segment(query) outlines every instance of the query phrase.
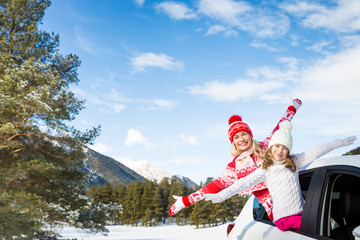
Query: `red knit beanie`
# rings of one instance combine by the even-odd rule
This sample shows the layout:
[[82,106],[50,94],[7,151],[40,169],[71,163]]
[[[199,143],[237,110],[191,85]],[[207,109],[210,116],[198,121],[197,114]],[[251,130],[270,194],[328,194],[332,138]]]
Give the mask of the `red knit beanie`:
[[249,126],[244,122],[242,122],[242,118],[238,115],[234,115],[229,118],[229,125],[228,136],[231,143],[233,143],[233,138],[235,134],[241,131],[244,131],[248,133],[253,137],[252,131],[251,130]]

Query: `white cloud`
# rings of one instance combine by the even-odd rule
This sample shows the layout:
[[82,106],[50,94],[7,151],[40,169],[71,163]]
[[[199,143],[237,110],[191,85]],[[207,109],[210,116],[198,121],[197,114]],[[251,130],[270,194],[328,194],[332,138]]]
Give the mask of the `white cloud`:
[[111,152],[111,150],[112,150],[110,146],[103,143],[98,143],[98,142],[93,145],[88,147],[98,152],[103,154]]
[[360,35],[347,35],[349,36],[345,36],[341,37],[340,42],[341,40],[341,45],[342,45],[346,47],[353,47],[357,45],[360,41]]
[[329,46],[330,42],[326,41],[320,41],[322,42],[315,43],[311,46],[306,48],[307,50],[311,50],[316,52],[328,54],[329,53],[328,51],[324,51],[323,48]]
[[203,164],[203,160],[199,160],[199,157],[187,156],[183,156],[179,157],[173,158],[169,160],[169,163],[179,165],[196,165]]
[[185,4],[176,2],[164,2],[157,4],[155,7],[155,9],[166,14],[172,19],[178,20],[189,19],[193,19],[197,18],[197,15],[196,14],[192,9],[188,8]]
[[100,44],[97,44],[93,39],[89,39],[89,37],[85,36],[85,34],[81,32],[80,28],[79,27],[75,27],[75,34],[78,47],[80,48],[87,53],[91,55],[98,56],[108,55],[112,55],[114,51],[107,48]]
[[135,144],[146,144],[148,143],[148,139],[147,139],[143,136],[141,132],[135,129],[129,129],[127,135],[125,142],[126,147],[127,146],[131,146]]
[[224,36],[238,36],[238,32],[232,29],[229,29],[229,28],[222,25],[214,25],[210,27],[204,36],[215,35],[219,33],[223,33]]
[[224,0],[220,1],[216,0],[200,0],[198,6],[198,11],[203,14],[210,17],[230,24],[235,25],[238,23],[238,17],[243,14],[251,10],[252,10],[252,8],[248,3],[244,2],[238,2],[230,0]]
[[289,19],[283,14],[279,12],[267,11],[260,8],[255,8],[246,2],[227,0],[220,1],[216,0],[200,0],[198,6],[198,12],[204,15],[221,22],[225,25],[248,32],[253,35],[260,38],[275,37],[279,37],[286,34],[290,26]]
[[134,0],[134,2],[137,6],[142,7],[144,5],[145,1],[146,0]]
[[274,47],[269,46],[267,43],[257,41],[253,41],[250,45],[250,46],[260,49],[265,49],[269,51],[277,51],[279,50]]
[[124,109],[125,109],[125,106],[122,104],[112,104],[112,107],[113,111],[111,112],[115,113],[119,113],[120,112]]
[[304,95],[307,99],[307,101],[329,101],[335,103],[349,104],[354,103],[359,104],[360,102],[359,92],[360,86],[360,70],[359,66],[360,58],[360,44],[357,47],[345,50],[336,54],[326,56],[325,58],[314,63],[310,67],[303,68],[298,81],[299,85],[293,93]]
[[143,53],[136,56],[130,59],[132,65],[136,71],[146,71],[146,68],[153,67],[157,67],[162,68],[168,70],[180,70],[184,69],[184,64],[182,61],[176,60],[175,61],[173,57],[168,56],[164,54],[147,53]]
[[216,80],[209,82],[205,83],[205,85],[201,86],[198,85],[189,87],[189,93],[196,95],[202,95],[211,99],[215,101],[222,102],[234,102],[240,100],[248,100],[255,97],[260,96],[265,93],[269,91],[279,89],[283,87],[283,83],[275,81],[261,82],[257,82],[250,80],[239,80],[229,83],[221,82]]
[[284,10],[297,16],[302,18],[302,24],[307,27],[312,29],[321,28],[325,28],[341,32],[352,32],[360,30],[360,1],[356,0],[338,0],[336,6],[326,7],[315,3],[299,2],[296,4],[285,4],[282,6]]
[[179,133],[178,138],[180,138],[182,142],[187,144],[194,145],[199,145],[199,143],[197,139],[195,138],[197,137],[191,136],[185,136],[185,134],[180,134]]
[[132,169],[134,165],[135,167],[136,163],[136,162],[127,157],[115,157],[115,161],[116,160],[119,162]]
[[147,111],[148,110],[163,110],[170,109],[175,107],[179,104],[178,101],[167,100],[161,99],[149,100],[139,99],[140,102],[144,102],[145,104],[150,105],[142,108]]
[[[215,101],[232,102],[240,100],[247,100],[253,98],[259,98],[271,102],[278,101],[284,101],[284,95],[298,97],[306,99],[306,102],[320,102],[336,104],[338,106],[342,105],[346,107],[354,104],[359,107],[360,101],[359,91],[360,87],[360,68],[357,66],[360,61],[360,44],[356,47],[347,49],[335,54],[328,54],[322,59],[305,64],[294,58],[279,58],[278,61],[285,63],[281,67],[267,66],[251,69],[247,71],[247,79],[242,79],[231,82],[210,81],[202,85],[190,86],[188,89],[190,94],[205,96]],[[304,64],[301,67],[300,63]],[[355,112],[349,109],[350,112]]]

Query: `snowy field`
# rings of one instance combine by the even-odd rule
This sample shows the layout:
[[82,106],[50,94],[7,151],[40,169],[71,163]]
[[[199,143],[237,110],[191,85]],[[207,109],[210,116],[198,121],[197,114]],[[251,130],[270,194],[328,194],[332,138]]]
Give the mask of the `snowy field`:
[[106,236],[99,234],[94,235],[85,233],[84,231],[72,228],[65,228],[58,232],[62,235],[61,239],[72,240],[115,240],[119,239],[124,240],[183,240],[185,239],[190,240],[194,239],[195,240],[203,239],[210,240],[217,240],[226,239],[226,229],[228,224],[224,224],[216,227],[201,228],[197,229],[192,226],[178,226],[174,224],[167,224],[162,226],[152,227],[141,227],[119,226],[106,226],[109,231]]

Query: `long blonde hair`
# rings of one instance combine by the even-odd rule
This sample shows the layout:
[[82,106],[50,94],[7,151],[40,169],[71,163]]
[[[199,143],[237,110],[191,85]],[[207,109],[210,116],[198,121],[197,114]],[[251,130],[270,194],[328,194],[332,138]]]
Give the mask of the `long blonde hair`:
[[[262,168],[265,169],[266,169],[274,164],[273,158],[274,158],[271,152],[271,150],[273,146],[272,146],[266,150],[264,154],[263,159]],[[293,172],[297,171],[296,170],[296,165],[293,159],[296,157],[291,155],[290,156],[289,151],[288,153],[283,164],[286,168],[288,168]]]
[[[255,141],[251,136],[251,139],[252,143],[249,149],[250,151],[249,155],[254,154],[256,158],[262,158],[263,153],[259,142]],[[239,151],[236,147],[234,141],[231,148],[231,152],[230,152],[233,157],[235,157],[239,155],[245,151]]]

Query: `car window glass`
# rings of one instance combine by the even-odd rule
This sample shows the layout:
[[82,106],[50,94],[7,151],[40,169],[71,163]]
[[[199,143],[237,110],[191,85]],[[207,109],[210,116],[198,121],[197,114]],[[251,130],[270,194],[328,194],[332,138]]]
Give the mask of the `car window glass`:
[[336,239],[354,239],[352,235],[352,231],[355,227],[360,225],[360,177],[355,175],[343,173],[329,173],[328,181],[325,193],[325,199],[322,205],[320,223],[320,235]]

